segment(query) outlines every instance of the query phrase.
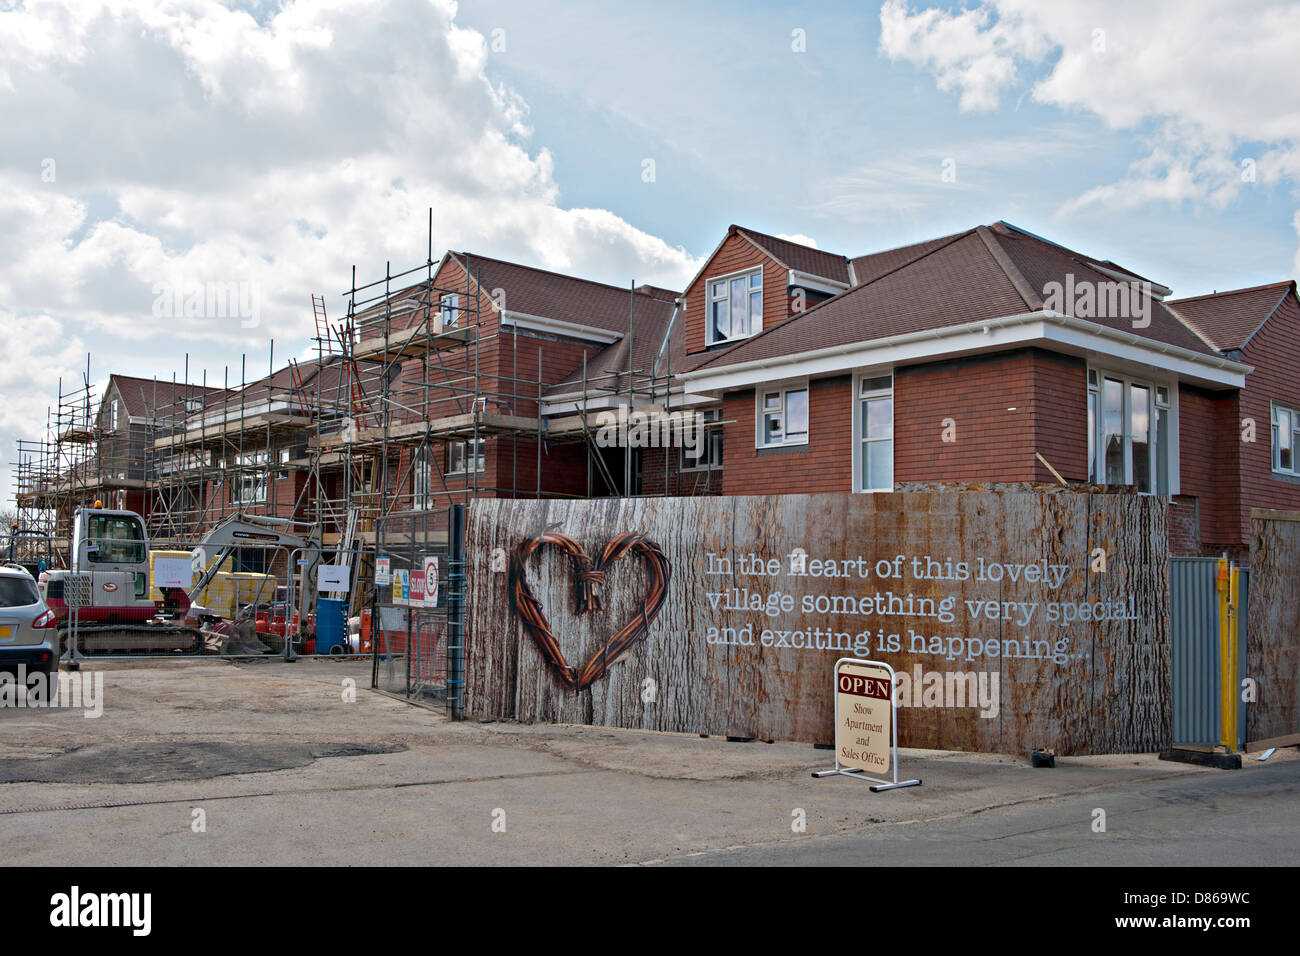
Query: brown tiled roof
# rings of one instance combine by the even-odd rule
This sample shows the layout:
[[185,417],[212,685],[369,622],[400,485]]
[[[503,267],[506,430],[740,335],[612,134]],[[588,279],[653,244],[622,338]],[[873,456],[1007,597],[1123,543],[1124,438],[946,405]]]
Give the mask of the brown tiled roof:
[[[478,281],[484,291],[504,290],[507,311],[585,325],[626,334],[632,303],[633,290],[469,253],[450,253]],[[635,308],[638,324],[644,316],[647,322],[671,315],[672,301],[679,293],[650,286],[637,287]]]
[[110,383],[115,384],[130,417],[139,418],[167,417],[175,406],[182,406],[187,399],[203,399],[208,400],[223,393],[224,389],[120,374],[110,374]]
[[[635,326],[632,347],[632,366],[636,374],[634,388],[644,388],[647,384],[642,376],[653,373],[658,360],[658,375],[665,375],[668,368],[675,372],[683,351],[682,315],[678,315],[672,328],[668,349],[662,349],[673,314],[673,301],[669,299],[649,299],[638,296]],[[628,340],[626,335],[588,358],[586,370],[588,390],[605,389],[619,391],[627,388]],[[580,365],[547,391],[552,395],[564,394],[582,389],[583,369]]]
[[856,284],[864,284],[913,261],[933,251],[961,234],[954,234],[888,250],[856,257],[851,260],[853,274]]
[[[347,402],[351,400],[350,388],[353,377],[340,355],[329,355],[297,363],[297,373],[303,388],[302,398],[310,405],[319,399],[322,403]],[[267,376],[231,393],[229,403],[232,410],[237,410],[241,401],[251,405],[265,400],[284,401],[292,397],[296,387],[294,366],[286,365]],[[383,363],[375,360],[362,360],[356,363],[362,380],[367,385],[383,370]],[[389,374],[395,377],[398,368],[394,365],[390,367]]]
[[1276,310],[1288,294],[1295,294],[1295,281],[1287,281],[1169,301],[1168,305],[1191,328],[1220,351],[1241,350],[1255,333]]
[[[869,264],[877,274],[852,289],[703,361],[697,367],[718,367],[867,342],[902,334],[932,330],[1040,310],[1048,282],[1064,282],[1070,273],[1075,281],[1114,282],[1090,264],[1096,261],[1000,222],[894,251],[892,271],[884,259]],[[1084,316],[1087,321],[1208,355],[1214,353],[1159,301],[1140,292],[1150,304],[1151,324],[1146,329],[1134,329],[1130,318]]]
[[[1065,283],[1067,274],[1073,274],[1076,286],[1082,282],[1112,283],[1113,279],[1094,268],[1100,261],[1065,248],[1001,223],[997,223],[987,228],[1035,293],[1041,298],[1049,282]],[[1150,326],[1140,329],[1134,328],[1132,318],[1085,316],[1086,321],[1204,354],[1215,354],[1213,350],[1187,328],[1165,303],[1137,288],[1150,312]],[[1116,272],[1119,268],[1111,263],[1106,268]],[[1071,309],[1065,309],[1066,314],[1074,314]]]
[[761,247],[779,263],[787,268],[845,284],[849,284],[848,261],[845,256],[829,252],[758,232],[749,228],[732,225],[731,229],[744,235]]

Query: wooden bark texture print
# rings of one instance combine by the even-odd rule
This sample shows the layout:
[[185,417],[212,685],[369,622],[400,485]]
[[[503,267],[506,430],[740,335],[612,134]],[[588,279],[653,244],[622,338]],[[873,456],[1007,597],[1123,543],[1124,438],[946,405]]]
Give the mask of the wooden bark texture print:
[[1246,643],[1247,659],[1246,675],[1256,682],[1256,700],[1248,704],[1247,740],[1260,740],[1300,733],[1300,589],[1297,585],[1297,571],[1300,567],[1300,520],[1279,518],[1264,519],[1251,517],[1251,571]]
[[467,704],[478,715],[828,744],[833,740],[833,666],[839,656],[888,661],[898,672],[900,746],[1015,753],[1048,746],[1063,754],[1151,751],[1169,745],[1171,723],[1165,504],[1159,498],[1122,494],[929,491],[887,494],[578,500],[477,500],[469,510],[467,533],[468,594]]

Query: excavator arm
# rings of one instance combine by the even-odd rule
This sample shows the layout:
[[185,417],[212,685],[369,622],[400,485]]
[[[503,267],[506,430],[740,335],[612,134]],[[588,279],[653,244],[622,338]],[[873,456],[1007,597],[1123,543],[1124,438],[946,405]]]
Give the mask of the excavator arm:
[[[252,547],[278,550],[283,549],[291,563],[294,551],[301,551],[300,569],[302,585],[298,592],[297,613],[299,634],[305,634],[307,617],[315,598],[315,568],[321,557],[321,546],[314,530],[304,535],[291,530],[296,523],[289,519],[239,513],[223,518],[204,538],[195,550],[196,559],[200,564],[200,577],[188,593],[192,605],[217,574],[236,548]],[[218,551],[217,559],[208,563],[209,554]],[[291,565],[289,575],[295,571]]]

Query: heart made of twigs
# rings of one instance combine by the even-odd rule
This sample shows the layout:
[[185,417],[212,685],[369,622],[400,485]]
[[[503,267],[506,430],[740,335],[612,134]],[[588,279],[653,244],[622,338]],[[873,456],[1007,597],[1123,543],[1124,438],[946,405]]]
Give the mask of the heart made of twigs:
[[[513,607],[537,645],[554,669],[560,682],[568,689],[581,690],[603,677],[611,667],[626,656],[635,644],[647,634],[651,622],[659,612],[666,598],[671,569],[670,564],[659,545],[643,535],[630,532],[621,533],[609,541],[598,559],[593,560],[577,541],[559,531],[557,523],[522,541],[512,555],[510,567],[510,587]],[[555,546],[568,555],[575,579],[576,591],[575,614],[602,610],[600,587],[604,584],[605,570],[629,552],[636,552],[641,556],[650,575],[650,586],[640,613],[616,632],[578,669],[572,668],[565,659],[542,607],[526,578],[526,560],[545,545]]]

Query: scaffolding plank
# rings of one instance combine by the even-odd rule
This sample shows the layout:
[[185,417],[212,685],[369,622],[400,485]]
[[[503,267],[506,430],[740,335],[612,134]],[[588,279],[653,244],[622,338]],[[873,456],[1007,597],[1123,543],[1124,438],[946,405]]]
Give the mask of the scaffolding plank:
[[423,355],[431,349],[436,350],[458,347],[471,339],[474,333],[474,328],[453,329],[439,333],[430,333],[422,323],[414,327],[390,333],[390,335],[361,340],[353,347],[352,358],[356,360],[379,358],[408,358]]
[[356,441],[348,443],[339,435],[323,438],[320,446],[324,448],[336,448],[349,444],[354,447],[380,443],[386,439],[389,443],[418,442],[427,436],[433,438],[447,438],[472,436],[477,428],[478,435],[496,434],[523,431],[536,431],[540,422],[537,418],[491,413],[475,413],[471,412],[431,420],[405,423],[384,428],[363,429],[358,432]]
[[266,412],[231,421],[215,424],[201,428],[191,428],[180,434],[158,438],[153,443],[154,449],[161,449],[220,440],[231,434],[269,427],[304,427],[313,424],[310,417],[284,412]]

